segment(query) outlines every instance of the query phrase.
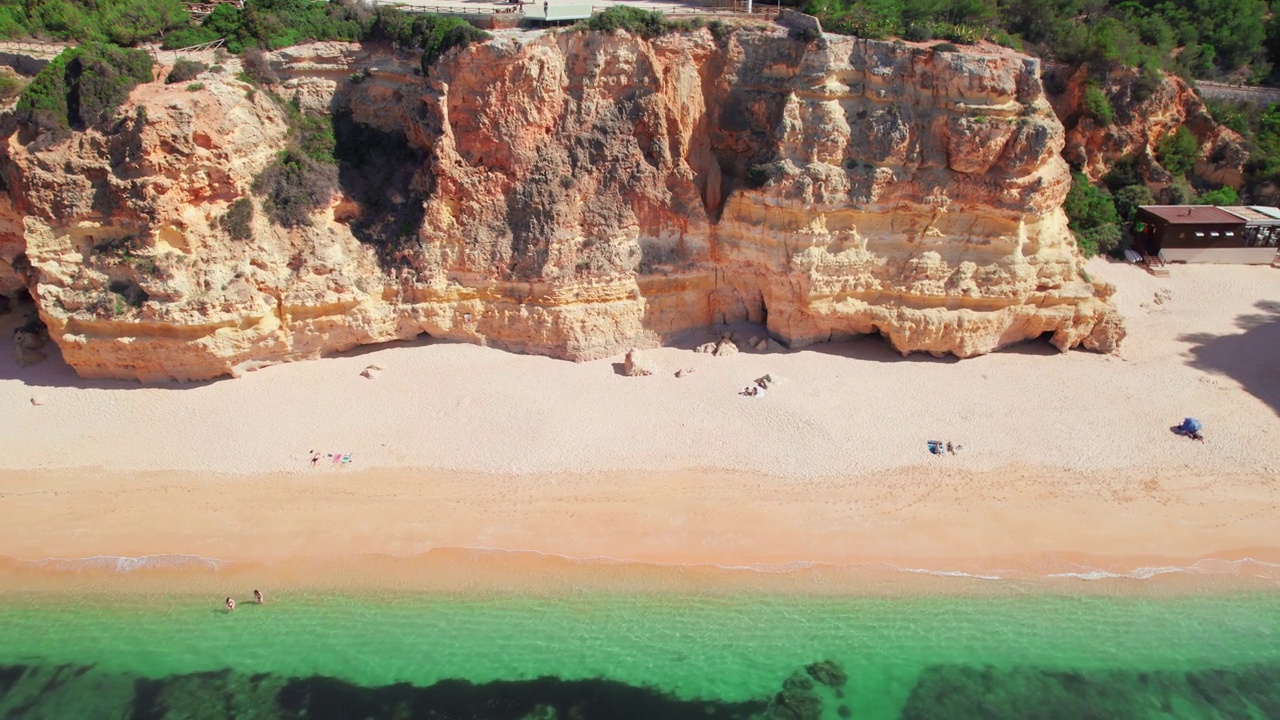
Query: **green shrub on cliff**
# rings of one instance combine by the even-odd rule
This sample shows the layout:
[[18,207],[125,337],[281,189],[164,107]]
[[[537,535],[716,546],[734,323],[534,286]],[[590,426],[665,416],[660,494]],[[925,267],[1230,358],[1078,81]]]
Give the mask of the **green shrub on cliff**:
[[419,45],[423,52],[421,62],[423,70],[427,72],[440,56],[449,50],[458,47],[465,47],[468,43],[486,40],[490,35],[476,28],[461,18],[441,16],[422,16],[422,19],[432,18],[429,29]]
[[1237,191],[1233,188],[1225,185],[1214,190],[1203,193],[1195,200],[1196,204],[1218,206],[1233,206],[1239,204],[1239,197]]
[[173,84],[187,82],[194,79],[209,68],[203,63],[182,58],[177,60],[174,64],[165,80],[165,84]]
[[1113,202],[1118,214],[1126,221],[1130,221],[1135,218],[1138,207],[1142,205],[1151,205],[1156,203],[1156,199],[1152,190],[1144,184],[1133,184],[1121,188],[1114,193]]
[[1094,83],[1089,83],[1084,90],[1081,102],[1082,111],[1085,116],[1093,119],[1101,125],[1106,126],[1111,124],[1114,120],[1114,110],[1110,97]]
[[315,40],[358,41],[364,39],[372,20],[372,11],[360,2],[328,2],[308,0],[252,0],[241,9],[229,4],[219,5],[199,25],[165,36],[165,48],[180,48],[225,38],[229,49],[237,53],[248,47],[260,47],[271,50]]
[[[289,124],[289,146],[254,180],[252,191],[263,197],[263,209],[274,223],[289,228],[309,225],[312,214],[327,203],[339,184],[333,118],[329,115],[304,112],[297,97],[285,103],[276,94],[270,94],[274,100],[283,105]],[[222,226],[234,237],[248,236],[253,204],[246,198],[232,204]]]
[[1106,190],[1093,185],[1083,173],[1073,173],[1072,187],[1062,207],[1069,218],[1069,226],[1076,236],[1081,251],[1087,256],[1114,250],[1121,246],[1123,235],[1120,225],[1121,220],[1111,196]]
[[662,35],[673,30],[672,24],[667,22],[661,12],[644,10],[624,5],[615,5],[593,15],[583,23],[585,28],[592,31],[609,33],[622,29],[632,34],[651,39]]
[[65,50],[36,75],[24,90],[18,101],[16,114],[28,122],[46,129],[83,128],[101,121],[123,102],[136,84],[152,81],[152,57],[144,51],[120,48],[116,46],[93,43]]
[[328,203],[337,187],[337,170],[335,166],[319,162],[308,156],[295,146],[280,152],[280,156],[255,179],[252,188],[255,193],[263,197],[263,207],[269,218],[281,227],[292,228],[310,225],[312,214]]
[[252,230],[251,225],[254,214],[254,206],[251,199],[242,197],[233,202],[229,207],[226,213],[219,218],[219,224],[233,239],[245,241],[252,239]]
[[1166,136],[1156,143],[1156,156],[1161,165],[1174,176],[1181,176],[1192,169],[1199,154],[1199,143],[1195,136],[1184,126],[1179,126],[1175,132]]

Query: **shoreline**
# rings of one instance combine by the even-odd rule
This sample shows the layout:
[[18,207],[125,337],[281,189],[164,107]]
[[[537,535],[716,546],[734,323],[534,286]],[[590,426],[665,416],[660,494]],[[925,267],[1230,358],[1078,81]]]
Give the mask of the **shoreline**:
[[1251,558],[1160,559],[1161,565],[1149,565],[1141,559],[1105,558],[1067,560],[1058,556],[1007,558],[1000,569],[904,567],[881,562],[850,565],[799,564],[795,567],[730,567],[710,565],[680,565],[542,556],[532,553],[444,548],[416,557],[361,556],[339,559],[294,559],[280,564],[216,563],[216,567],[150,567],[149,562],[169,563],[172,557],[53,559],[22,561],[0,557],[0,596],[208,597],[214,600],[230,592],[246,603],[251,588],[266,588],[272,603],[302,596],[347,596],[371,598],[399,596],[445,596],[478,600],[511,597],[554,599],[582,595],[703,598],[765,596],[800,598],[985,598],[1044,596],[1150,598],[1206,597],[1280,593],[1280,563]]
[[133,593],[215,593],[242,585],[308,591],[556,595],[563,592],[862,595],[1051,593],[1164,595],[1280,590],[1280,550],[1273,533],[1280,500],[1270,476],[1148,476],[1141,479],[1022,469],[1002,473],[881,475],[791,482],[765,476],[720,472],[527,476],[461,474],[400,469],[301,475],[105,474],[98,472],[0,472],[1,495],[12,518],[0,531],[0,585],[25,591]]

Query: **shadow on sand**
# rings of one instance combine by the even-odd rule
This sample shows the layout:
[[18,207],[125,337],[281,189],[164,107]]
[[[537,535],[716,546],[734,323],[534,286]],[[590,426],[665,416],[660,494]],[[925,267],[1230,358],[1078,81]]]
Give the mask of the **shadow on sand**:
[[[234,379],[229,375],[209,380],[191,381],[167,381],[143,382],[127,379],[93,379],[81,378],[70,365],[66,363],[57,344],[49,340],[41,350],[47,355],[45,359],[28,366],[19,366],[13,356],[11,339],[15,329],[27,322],[23,313],[12,313],[0,318],[0,370],[0,381],[15,380],[29,387],[61,387],[104,390],[132,390],[151,388],[186,390],[203,387],[219,382]],[[354,358],[396,348],[412,349],[446,342],[423,333],[411,340],[395,340],[358,346],[347,351],[323,353],[322,358]],[[271,369],[269,365],[252,372]]]
[[1193,344],[1188,351],[1188,365],[1211,374],[1226,376],[1238,382],[1245,390],[1265,403],[1276,413],[1280,415],[1280,363],[1277,359],[1277,353],[1280,349],[1280,301],[1261,301],[1254,306],[1261,312],[1236,317],[1235,326],[1245,332],[1218,335],[1199,333],[1180,336],[1179,340]]

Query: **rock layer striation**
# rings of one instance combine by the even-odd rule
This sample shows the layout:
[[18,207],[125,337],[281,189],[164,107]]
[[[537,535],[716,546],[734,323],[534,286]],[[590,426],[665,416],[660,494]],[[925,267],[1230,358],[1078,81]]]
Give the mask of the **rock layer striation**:
[[[339,190],[306,226],[286,229],[270,223],[250,185],[289,140],[288,116],[279,102],[233,78],[236,67],[202,77],[198,91],[155,83],[139,86],[113,122],[63,138],[33,137],[12,126],[0,162],[8,197],[0,199],[0,291],[27,288],[64,357],[82,376],[180,380],[209,378],[382,341],[428,335],[575,360],[602,358],[712,324],[747,320],[765,323],[771,336],[793,347],[878,332],[901,351],[971,356],[1044,334],[1058,347],[1113,351],[1124,332],[1106,286],[1089,282],[1060,206],[1069,187],[1062,128],[1043,95],[1037,60],[1010,52],[958,53],[829,35],[805,44],[778,28],[737,31],[719,40],[704,30],[644,39],[621,33],[511,33],[448,54],[423,77],[414,57],[368,46],[319,44],[277,52],[281,97],[333,115],[339,138]],[[241,197],[256,205],[249,240],[232,239],[222,218]]]

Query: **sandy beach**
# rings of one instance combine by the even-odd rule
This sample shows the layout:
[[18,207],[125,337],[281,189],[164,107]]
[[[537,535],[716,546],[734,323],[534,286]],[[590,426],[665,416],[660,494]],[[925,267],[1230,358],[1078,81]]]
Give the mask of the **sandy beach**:
[[[0,357],[0,400],[7,422],[0,444],[0,553],[25,586],[38,570],[96,567],[114,572],[125,565],[45,562],[49,558],[192,556],[236,564],[297,568],[370,556],[429,557],[438,567],[463,567],[456,552],[509,551],[563,565],[566,559],[605,558],[671,566],[864,566],[1013,578],[1163,577],[1169,567],[1237,575],[1265,583],[1280,583],[1278,415],[1280,408],[1280,272],[1272,268],[1177,266],[1169,278],[1155,278],[1129,266],[1093,261],[1089,272],[1116,284],[1129,335],[1118,356],[1059,352],[1038,342],[967,361],[899,356],[875,337],[787,352],[714,357],[689,350],[701,338],[648,352],[661,371],[652,377],[623,378],[610,361],[577,364],[428,340],[259,370],[239,379],[184,386],[143,387],[125,382],[82,381],[56,359],[23,369]],[[1198,444],[1169,431],[1187,414],[1204,420],[1207,440]],[[742,398],[736,391],[767,372],[781,381],[762,398]],[[934,457],[925,448],[930,438],[960,444],[959,454]],[[382,581],[396,583],[403,569],[389,565]],[[349,453],[352,462],[335,464],[326,456]]]

